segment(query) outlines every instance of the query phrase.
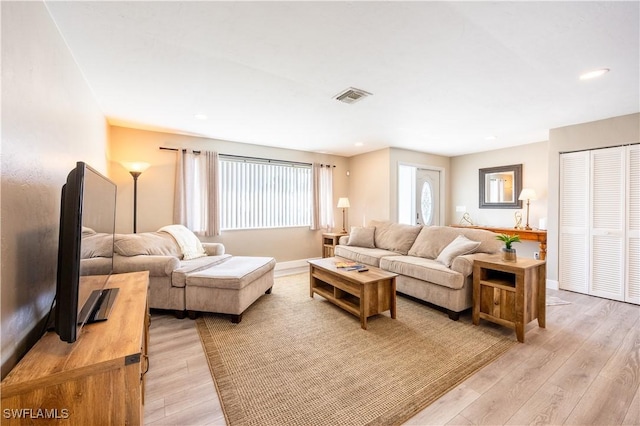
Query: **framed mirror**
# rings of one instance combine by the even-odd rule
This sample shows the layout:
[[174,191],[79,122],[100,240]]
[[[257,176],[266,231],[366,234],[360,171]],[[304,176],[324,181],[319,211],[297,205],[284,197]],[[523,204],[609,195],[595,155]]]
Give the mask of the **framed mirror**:
[[522,208],[522,201],[518,197],[522,189],[522,164],[512,165],[488,168],[479,169],[479,208],[492,208],[518,209]]

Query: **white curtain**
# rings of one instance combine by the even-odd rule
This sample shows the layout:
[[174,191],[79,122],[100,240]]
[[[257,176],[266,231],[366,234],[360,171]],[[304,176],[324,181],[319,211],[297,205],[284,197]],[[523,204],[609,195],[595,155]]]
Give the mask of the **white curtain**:
[[209,151],[195,152],[191,150],[178,150],[178,157],[176,171],[176,181],[174,203],[174,222],[185,226],[198,235],[213,236],[220,234],[219,215],[218,167],[218,153]]
[[333,228],[335,224],[334,217],[333,194],[333,166],[314,163],[313,166],[313,211],[311,229],[316,230],[326,228]]

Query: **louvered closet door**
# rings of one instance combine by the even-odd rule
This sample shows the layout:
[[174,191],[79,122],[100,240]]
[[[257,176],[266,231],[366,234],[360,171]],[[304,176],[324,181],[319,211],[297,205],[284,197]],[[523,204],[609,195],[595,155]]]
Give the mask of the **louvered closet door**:
[[590,157],[589,152],[574,152],[560,155],[560,206],[559,229],[559,288],[588,294],[589,288],[589,214],[589,184]]
[[634,145],[627,148],[627,198],[628,202],[627,217],[627,273],[627,288],[625,300],[632,303],[640,304],[640,145]]
[[591,252],[591,280],[589,294],[602,297],[623,301],[625,297],[625,267],[626,261],[625,238],[626,208],[625,204],[626,194],[625,179],[626,173],[626,147],[618,147],[596,150],[591,152],[591,226],[590,232]]

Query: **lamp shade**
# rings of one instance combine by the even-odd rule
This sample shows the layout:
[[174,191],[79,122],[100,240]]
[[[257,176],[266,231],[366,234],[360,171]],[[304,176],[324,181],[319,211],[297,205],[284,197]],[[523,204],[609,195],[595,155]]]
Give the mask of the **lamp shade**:
[[337,208],[350,208],[350,206],[348,198],[344,197],[343,198],[339,198],[337,206]]
[[520,194],[518,199],[521,200],[536,200],[537,196],[535,190],[530,188],[523,188]]
[[145,171],[150,167],[150,163],[140,162],[121,162],[121,165],[127,169],[127,171],[132,172],[137,172],[141,173]]

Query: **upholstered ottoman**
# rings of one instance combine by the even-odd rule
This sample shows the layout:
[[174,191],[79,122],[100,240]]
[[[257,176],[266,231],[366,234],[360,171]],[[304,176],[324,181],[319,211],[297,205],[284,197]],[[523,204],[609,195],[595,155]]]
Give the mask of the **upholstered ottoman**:
[[187,312],[190,318],[195,318],[198,312],[207,312],[231,314],[233,323],[239,323],[242,318],[242,313],[263,294],[270,293],[274,280],[274,273],[275,259],[270,257],[254,257],[234,256],[225,261],[206,269],[187,274],[185,289],[185,303]]

